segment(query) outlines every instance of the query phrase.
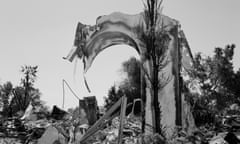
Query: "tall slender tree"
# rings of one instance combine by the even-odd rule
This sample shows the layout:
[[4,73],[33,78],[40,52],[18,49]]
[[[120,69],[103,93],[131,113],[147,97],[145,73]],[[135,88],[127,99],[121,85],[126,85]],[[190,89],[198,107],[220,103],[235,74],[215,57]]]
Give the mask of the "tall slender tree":
[[223,48],[219,47],[215,47],[214,54],[211,58],[210,56],[205,57],[200,53],[196,54],[195,58],[195,68],[192,74],[192,78],[198,80],[200,84],[202,92],[202,94],[201,98],[202,104],[207,105],[213,101],[217,101],[216,102],[215,108],[219,111],[223,109],[228,105],[232,103],[237,102],[237,98],[239,93],[239,89],[237,84],[239,83],[238,72],[234,72],[233,62],[234,50],[235,46],[233,43],[232,45],[228,45]]
[[22,74],[23,72],[24,77],[21,81],[22,85],[23,83],[24,91],[24,96],[23,105],[28,105],[27,97],[28,98],[30,98],[29,93],[30,95],[30,91],[33,89],[33,85],[35,81],[37,76],[36,75],[38,66],[25,66],[27,65],[23,66],[21,69]]
[[161,125],[160,120],[161,122],[161,113],[160,106],[158,98],[158,93],[159,89],[163,87],[168,80],[166,80],[160,81],[159,77],[159,73],[168,63],[169,62],[165,59],[166,53],[166,52],[169,42],[170,39],[167,33],[167,31],[165,31],[163,25],[160,30],[156,30],[156,26],[159,20],[160,22],[161,20],[161,8],[162,0],[147,0],[145,4],[145,19],[147,28],[147,32],[142,34],[142,40],[145,41],[147,50],[146,54],[146,58],[148,58],[152,63],[153,70],[152,75],[153,76],[148,76],[152,86],[151,88],[153,95],[154,114],[155,116],[154,123],[155,121],[155,127],[154,131],[157,133],[162,134]]
[[25,111],[31,101],[32,105],[42,105],[42,101],[40,100],[40,96],[41,94],[39,90],[35,88],[34,87],[34,83],[37,77],[37,66],[22,66],[21,69],[22,75],[23,73],[23,77],[21,80],[21,86],[19,86],[15,87],[12,91],[13,95],[13,97],[10,104],[10,107],[13,114],[19,111]]

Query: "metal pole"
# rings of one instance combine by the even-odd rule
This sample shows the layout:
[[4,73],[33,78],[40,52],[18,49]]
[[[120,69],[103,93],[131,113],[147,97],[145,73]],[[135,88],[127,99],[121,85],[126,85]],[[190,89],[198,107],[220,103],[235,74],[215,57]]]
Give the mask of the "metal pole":
[[64,109],[65,97],[65,91],[64,84],[64,80],[62,80],[62,84],[63,92],[63,98],[62,109]]

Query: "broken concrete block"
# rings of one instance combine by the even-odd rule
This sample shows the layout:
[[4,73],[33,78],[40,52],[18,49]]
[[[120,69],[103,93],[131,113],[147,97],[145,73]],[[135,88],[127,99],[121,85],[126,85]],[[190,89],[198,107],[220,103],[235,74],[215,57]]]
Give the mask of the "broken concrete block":
[[40,139],[39,138],[37,144],[56,144],[54,143],[61,144],[67,144],[67,139],[53,126],[49,126],[44,133]]

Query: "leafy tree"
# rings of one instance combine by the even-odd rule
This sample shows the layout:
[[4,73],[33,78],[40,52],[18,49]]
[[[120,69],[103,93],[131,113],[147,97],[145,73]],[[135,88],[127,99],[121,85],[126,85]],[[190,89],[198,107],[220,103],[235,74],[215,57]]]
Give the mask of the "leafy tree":
[[22,74],[23,72],[24,77],[25,78],[21,79],[21,82],[23,86],[24,90],[24,94],[23,103],[24,107],[29,104],[29,101],[26,99],[31,98],[30,93],[30,91],[31,93],[33,89],[34,91],[33,85],[35,81],[37,76],[36,75],[38,66],[25,66],[27,65],[23,66],[21,69]]
[[13,98],[11,102],[11,107],[12,113],[16,113],[18,111],[25,111],[29,104],[31,102],[33,106],[38,106],[42,105],[42,101],[40,100],[40,96],[41,94],[39,90],[35,88],[34,87],[34,83],[37,77],[37,66],[24,66],[20,68],[23,75],[23,77],[21,80],[21,86],[18,86],[13,89]]
[[[197,53],[194,57],[194,68],[192,72],[187,79],[189,80],[184,80],[183,91],[187,101],[192,105],[193,115],[195,119],[196,126],[204,125],[207,123],[211,123],[215,122],[215,116],[220,113],[224,112],[228,107],[230,105],[234,103],[239,103],[239,90],[238,85],[240,82],[240,71],[234,71],[233,62],[232,62],[234,54],[235,45],[233,43],[232,45],[228,45],[223,48],[219,47],[216,47],[212,56],[205,56],[201,53]],[[200,87],[200,93],[193,93],[186,87],[190,87],[193,85]]]
[[[196,93],[195,94],[189,93],[187,98],[191,103],[193,107],[195,118],[197,114],[199,118],[200,117],[209,117],[209,121],[213,121],[213,115],[227,107],[229,104],[236,103],[240,103],[240,90],[238,87],[240,84],[240,69],[235,73],[232,60],[234,55],[234,51],[235,45],[228,45],[224,48],[216,47],[213,56],[204,56],[200,53],[197,53],[194,58],[194,69],[192,72],[188,81],[186,81],[185,87],[185,91],[188,91],[186,87],[187,83],[198,82],[201,89],[201,93],[200,95]],[[126,95],[131,102],[135,98],[140,98],[140,65],[139,61],[134,58],[130,58],[129,60],[123,63],[122,68],[122,72],[126,73],[126,77],[118,87],[114,86],[111,87],[108,93],[108,97],[105,98],[105,108],[110,108],[122,95]]]
[[36,107],[37,106],[42,107],[44,105],[43,101],[40,100],[41,93],[40,92],[38,89],[32,88],[30,89],[27,96],[25,96],[25,91],[24,87],[18,86],[19,87],[15,87],[13,91],[13,98],[11,102],[11,106],[12,114],[14,114],[20,111],[24,112],[26,108],[27,108],[31,101],[32,106]]
[[7,82],[1,86],[0,87],[0,101],[2,108],[2,113],[5,117],[8,113],[8,110],[10,97],[13,87],[12,83],[11,82]]
[[13,87],[11,83],[9,82],[6,83],[2,86],[0,86],[0,94],[1,98],[0,99],[3,106],[3,112],[4,116],[9,116],[16,115],[19,111],[24,112],[30,103],[30,101],[33,106],[39,106],[40,109],[47,109],[44,105],[43,101],[40,100],[41,93],[40,93],[39,89],[34,88],[34,82],[36,81],[37,75],[37,66],[24,66],[20,68],[23,75],[23,77],[21,80],[20,86]]
[[105,99],[105,104],[104,106],[106,109],[107,110],[117,102],[121,97],[122,95],[123,97],[123,94],[121,90],[117,90],[116,86],[113,86],[109,89],[108,94],[108,95]]
[[126,74],[126,77],[122,82],[119,87],[119,88],[128,99],[128,102],[133,102],[133,100],[137,98],[141,98],[141,74],[140,69],[141,69],[140,65],[140,61],[133,57],[131,58],[122,64],[122,72]]
[[[111,107],[115,102],[117,102],[120,97],[124,95],[128,98],[128,103],[132,102],[135,100],[133,99],[141,98],[141,75],[140,71],[141,67],[140,65],[140,61],[135,58],[136,57],[131,57],[129,60],[125,61],[122,65],[121,72],[126,75],[125,79],[123,79],[119,86],[115,86],[115,85],[110,88],[108,92],[108,97],[105,98],[105,108],[107,109]],[[145,96],[145,93],[144,94]]]
[[204,57],[201,53],[197,53],[194,58],[195,63],[193,72],[191,76],[190,80],[197,80],[201,89],[201,95],[190,95],[193,106],[194,111],[193,112],[196,120],[198,120],[202,117],[208,116],[209,118],[227,108],[230,104],[238,102],[239,104],[239,88],[237,88],[240,81],[239,75],[239,71],[235,72],[234,69],[232,60],[234,55],[234,51],[235,45],[231,44],[233,45],[228,45],[224,48],[219,47],[215,48],[214,55],[210,57],[209,55]]

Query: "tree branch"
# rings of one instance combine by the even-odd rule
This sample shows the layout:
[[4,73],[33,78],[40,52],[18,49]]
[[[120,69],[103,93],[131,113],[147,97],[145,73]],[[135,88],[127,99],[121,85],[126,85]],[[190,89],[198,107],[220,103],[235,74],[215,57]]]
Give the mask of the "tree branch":
[[153,82],[150,76],[147,72],[143,66],[143,63],[140,63],[141,70],[142,70],[147,77],[151,84],[151,88],[153,84]]

